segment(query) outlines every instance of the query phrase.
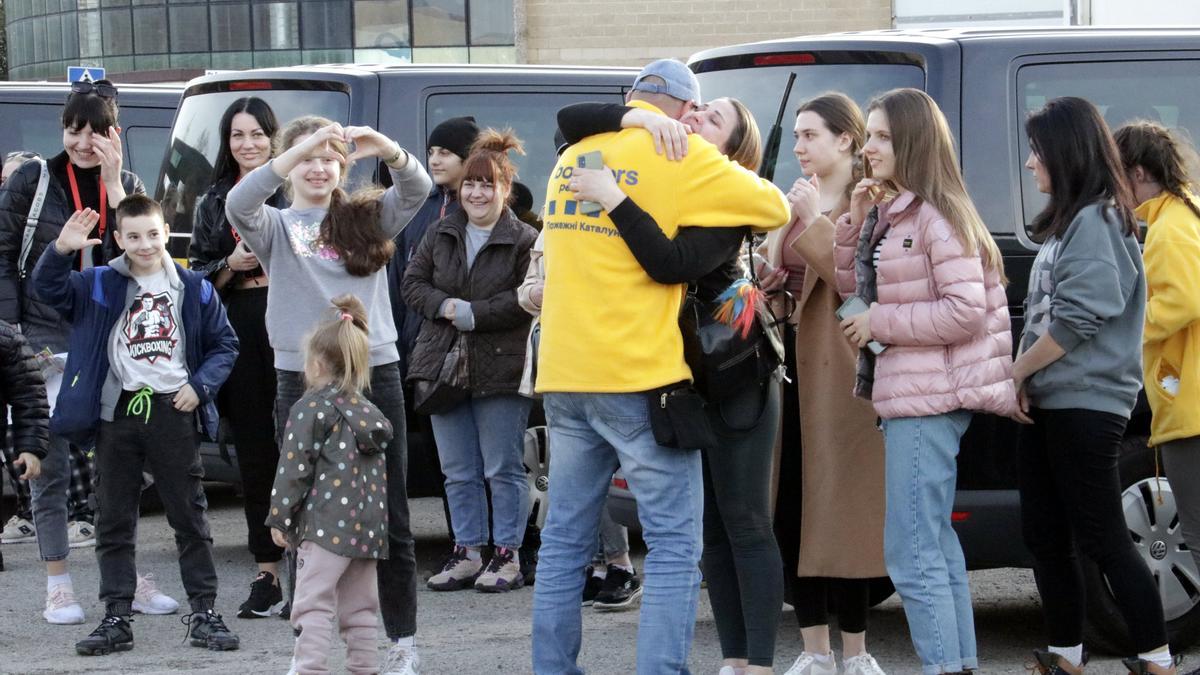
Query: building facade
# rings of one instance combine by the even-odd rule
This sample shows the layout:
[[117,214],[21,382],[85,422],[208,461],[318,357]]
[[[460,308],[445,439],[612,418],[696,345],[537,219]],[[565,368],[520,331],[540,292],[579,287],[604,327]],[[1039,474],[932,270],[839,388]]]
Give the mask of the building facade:
[[513,63],[516,57],[512,0],[48,0],[5,0],[9,79],[62,79],[70,65],[99,65],[112,74],[244,68],[305,64],[360,62]]
[[232,69],[322,63],[509,63],[637,65],[659,57],[685,58],[695,51],[710,47],[810,33],[885,28],[892,26],[892,0],[176,0],[0,0],[6,9],[9,79],[63,79],[68,65],[102,65],[111,73],[149,81],[158,73],[173,80],[209,69]]

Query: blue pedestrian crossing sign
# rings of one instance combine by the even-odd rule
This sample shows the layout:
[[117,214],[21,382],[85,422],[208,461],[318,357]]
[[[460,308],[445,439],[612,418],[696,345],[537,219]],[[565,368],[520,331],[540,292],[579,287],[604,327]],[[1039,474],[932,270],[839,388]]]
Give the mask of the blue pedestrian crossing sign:
[[67,70],[67,81],[71,83],[81,81],[97,81],[105,78],[105,68],[99,67],[69,66]]

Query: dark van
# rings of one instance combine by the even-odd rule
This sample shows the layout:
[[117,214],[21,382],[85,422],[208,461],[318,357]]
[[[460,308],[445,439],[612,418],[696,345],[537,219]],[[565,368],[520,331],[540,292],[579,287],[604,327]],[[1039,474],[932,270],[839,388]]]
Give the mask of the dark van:
[[[451,117],[473,115],[481,127],[511,127],[524,142],[526,154],[515,158],[521,181],[533,191],[535,210],[543,202],[546,183],[557,158],[553,141],[558,108],[577,101],[620,101],[636,75],[636,69],[553,66],[339,65],[255,70],[205,76],[191,81],[184,92],[155,193],[167,212],[173,235],[181,234],[174,256],[186,256],[186,234],[191,232],[194,200],[207,189],[219,144],[217,124],[226,108],[239,97],[257,96],[269,102],[282,124],[302,115],[320,115],[343,124],[372,126],[420,157],[425,156],[427,135],[436,125]],[[442,480],[434,462],[435,449],[427,419],[409,415],[409,495],[420,496],[440,493]],[[544,512],[546,462],[544,434],[532,429],[526,444],[534,514],[530,521],[539,525]],[[360,161],[349,175],[351,185],[386,178],[376,167]],[[224,461],[231,468],[236,467],[225,452]]]
[[[1112,128],[1139,117],[1183,128],[1200,139],[1200,31],[1163,29],[1061,28],[970,30],[890,30],[803,37],[706,50],[693,56],[688,63],[697,74],[705,97],[734,96],[750,106],[763,130],[771,128],[781,103],[785,102],[784,141],[774,162],[776,183],[785,189],[799,176],[799,166],[790,151],[790,128],[799,102],[829,90],[842,90],[863,105],[876,94],[898,86],[923,88],[940,104],[956,136],[968,189],[1004,255],[1014,335],[1020,335],[1029,270],[1037,248],[1029,236],[1029,224],[1046,202],[1023,165],[1030,149],[1022,127],[1026,116],[1052,98],[1067,95],[1083,97],[1097,105]],[[1143,397],[1128,427],[1120,464],[1124,505],[1129,531],[1158,582],[1173,647],[1191,645],[1200,629],[1200,576],[1182,539],[1169,484],[1156,476],[1155,456],[1147,447],[1149,412]],[[1029,567],[1032,561],[1022,542],[1016,476],[1016,424],[1008,420],[977,414],[959,455],[958,489],[953,519],[970,568]],[[1093,565],[1089,570],[1089,643],[1094,647],[1128,653],[1127,633],[1104,580]],[[783,102],[789,75],[796,74],[794,88]]]
[[[117,84],[119,113],[124,157],[124,168],[137,174],[151,192],[157,181],[163,152],[183,89],[181,84]],[[60,117],[62,108],[70,92],[70,84],[63,82],[0,82],[0,140],[0,154],[21,150],[33,151],[50,158],[63,151]]]

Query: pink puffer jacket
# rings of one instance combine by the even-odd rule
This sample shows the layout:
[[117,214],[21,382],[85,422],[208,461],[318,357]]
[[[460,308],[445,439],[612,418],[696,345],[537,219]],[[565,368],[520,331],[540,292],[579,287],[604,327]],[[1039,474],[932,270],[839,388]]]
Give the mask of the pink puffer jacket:
[[844,214],[837,223],[835,251],[839,292],[845,297],[855,294],[855,255],[870,256],[880,237],[885,237],[877,270],[878,305],[871,310],[871,330],[873,338],[888,347],[876,360],[872,398],[877,413],[883,418],[926,416],[964,409],[1008,416],[1016,412],[1016,396],[1012,381],[1012,336],[1006,296],[998,271],[984,272],[979,255],[965,255],[962,244],[940,212],[907,191],[879,207],[879,221],[869,246],[858,253],[860,233]]

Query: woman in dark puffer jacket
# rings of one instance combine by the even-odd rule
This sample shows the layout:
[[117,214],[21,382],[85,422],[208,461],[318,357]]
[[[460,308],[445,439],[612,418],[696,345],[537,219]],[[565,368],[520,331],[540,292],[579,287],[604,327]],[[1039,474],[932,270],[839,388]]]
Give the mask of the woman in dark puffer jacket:
[[[40,475],[40,461],[45,457],[49,439],[48,425],[49,408],[42,374],[27,343],[15,326],[0,320],[0,439],[5,439],[10,406],[13,427],[14,463],[22,471],[20,479],[30,480]],[[0,571],[3,571],[3,559],[0,555]]]
[[[507,206],[516,169],[507,155],[510,150],[521,152],[521,142],[510,132],[483,131],[464,165],[464,177],[458,191],[463,210],[445,218],[429,228],[408,267],[401,287],[407,305],[426,317],[409,361],[408,380],[435,380],[454,339],[467,340],[470,396],[446,412],[430,415],[445,481],[455,543],[451,555],[428,583],[433,590],[457,590],[472,587],[485,592],[504,592],[524,585],[517,550],[523,540],[528,508],[528,489],[522,461],[524,432],[532,401],[518,394],[524,363],[525,341],[532,318],[518,304],[516,290],[523,280],[537,232],[517,218]],[[494,553],[485,570],[479,550],[489,542],[488,505],[484,482],[491,490]]]

